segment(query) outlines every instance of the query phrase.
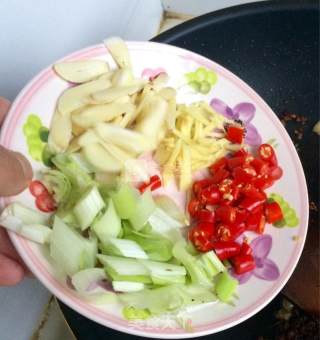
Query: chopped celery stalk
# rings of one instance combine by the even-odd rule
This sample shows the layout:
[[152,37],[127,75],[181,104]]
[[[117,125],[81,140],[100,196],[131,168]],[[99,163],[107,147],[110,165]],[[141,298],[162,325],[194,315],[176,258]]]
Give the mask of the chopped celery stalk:
[[106,210],[100,218],[92,224],[92,229],[95,233],[102,244],[106,246],[110,237],[118,237],[121,231],[121,221],[116,212],[112,199],[108,199],[108,205]]
[[186,274],[186,269],[182,266],[180,266],[168,263],[164,263],[153,261],[141,260],[140,263],[141,263],[147,268],[150,273],[151,277],[154,274],[161,276],[168,276],[166,277],[175,276],[185,276]]
[[1,220],[8,216],[12,216],[21,221],[21,224],[39,224],[44,225],[48,224],[48,217],[45,215],[41,213],[30,208],[26,207],[20,203],[16,202],[9,205],[3,210],[0,216]]
[[133,307],[139,309],[146,309],[152,314],[156,315],[165,312],[171,312],[185,306],[210,302],[215,301],[216,299],[215,295],[208,289],[200,285],[189,285],[189,286],[177,284],[153,289],[146,289],[140,292],[126,293],[119,295],[119,299],[128,307]]
[[41,244],[48,243],[50,240],[50,236],[53,230],[46,226],[38,224],[33,224],[31,225],[23,225],[19,233],[22,236],[28,239],[28,240],[36,242]]
[[156,208],[155,204],[153,200],[152,195],[150,191],[145,191],[139,198],[136,205],[136,208],[134,212],[130,217],[129,220],[133,228],[138,231],[142,229],[145,225],[155,210]]
[[227,272],[223,272],[218,275],[216,282],[215,290],[217,295],[220,300],[224,302],[228,302],[236,290],[238,285],[238,281],[230,276]]
[[99,254],[97,257],[101,263],[105,266],[108,273],[111,272],[123,276],[144,276],[149,277],[149,273],[145,266],[139,262],[135,259],[103,255]]
[[202,265],[207,274],[210,278],[212,278],[220,272],[224,272],[226,269],[222,262],[219,259],[213,251],[210,251],[200,255],[197,261],[199,261],[200,265]]
[[172,249],[173,245],[171,241],[165,238],[160,235],[151,234],[140,232],[134,230],[130,227],[128,222],[124,221],[123,224],[123,229],[125,234],[124,238],[132,240],[138,243],[141,247],[147,254],[150,260],[159,261],[165,261],[163,262],[169,261],[172,257]]
[[121,281],[112,281],[112,285],[114,290],[118,292],[134,292],[143,290],[145,287],[145,285],[144,284],[139,282]]
[[98,187],[92,187],[86,192],[82,198],[78,201],[73,210],[73,212],[79,224],[80,224],[81,230],[84,230],[89,227],[97,215],[103,208],[105,205],[103,200],[97,188]]
[[70,157],[70,159],[78,165],[84,172],[89,173],[94,173],[94,169],[89,162],[86,161],[83,156],[79,153],[71,153],[69,157]]
[[167,215],[168,215],[173,219],[183,224],[184,225],[188,225],[189,223],[187,218],[183,211],[169,196],[163,195],[159,195],[154,198],[156,204],[161,210],[165,211]]
[[150,318],[151,314],[150,313],[147,309],[140,309],[128,306],[123,308],[122,313],[125,319],[130,320],[144,320]]
[[128,184],[121,184],[121,185],[117,191],[111,194],[116,210],[118,214],[121,219],[128,219],[134,214],[139,196],[139,192]]
[[68,213],[64,213],[58,212],[57,215],[59,217],[63,220],[63,222],[70,226],[75,227],[73,228],[78,228],[78,223],[76,218],[72,212],[70,210]]
[[125,239],[109,238],[108,243],[103,247],[103,251],[109,255],[121,256],[131,258],[144,259],[148,259],[148,256],[140,246],[134,241]]
[[65,175],[67,176],[71,183],[73,187],[80,189],[84,189],[93,184],[93,181],[90,175],[83,170],[75,161],[71,159],[69,155],[65,154],[59,154],[52,158],[52,161],[57,168]]
[[59,217],[55,216],[54,220],[53,229],[50,242],[50,254],[51,256],[58,266],[62,268],[67,275],[72,275],[83,269],[95,267],[97,248],[96,239],[87,239],[83,237],[76,231],[67,226]]
[[173,242],[177,242],[182,239],[182,237],[180,229],[183,225],[182,223],[175,220],[169,216],[166,212],[159,208],[156,208],[155,210],[148,220],[148,224],[150,227],[153,233],[156,233],[161,235],[173,241]]
[[151,274],[151,279],[153,284],[159,286],[166,286],[172,284],[185,284],[186,282],[186,276],[176,275],[168,276],[155,274]]
[[94,292],[93,286],[98,282],[101,281],[108,279],[103,268],[89,268],[80,271],[75,274],[71,277],[71,280],[72,284],[77,291],[81,293],[85,293]]
[[60,204],[65,202],[68,199],[72,189],[70,180],[69,180],[67,176],[60,171],[58,170],[48,170],[44,173],[43,178],[43,182],[50,193],[52,193],[54,198],[56,202]]
[[148,284],[152,284],[152,280],[151,280],[150,276],[144,275],[120,275],[118,274],[110,268],[106,268],[106,271],[108,275],[109,276],[113,279],[111,280],[119,281],[123,281],[138,282]]
[[173,256],[184,265],[188,272],[191,278],[192,283],[196,284],[200,284],[208,287],[212,287],[214,285],[213,284],[202,267],[197,262],[196,258],[189,254],[186,250],[186,242],[184,241],[178,241],[174,246],[172,252],[173,252]]
[[4,216],[5,211],[3,211],[1,216],[0,219],[0,225],[8,230],[14,231],[14,232],[18,233],[21,231],[23,224],[21,220],[17,217],[10,215]]

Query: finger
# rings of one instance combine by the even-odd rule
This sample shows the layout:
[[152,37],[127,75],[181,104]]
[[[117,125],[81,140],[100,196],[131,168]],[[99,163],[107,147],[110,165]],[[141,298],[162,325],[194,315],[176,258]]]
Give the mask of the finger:
[[10,106],[10,102],[6,99],[2,97],[0,97],[0,125],[1,125],[7,112],[9,111]]
[[0,253],[0,286],[10,286],[18,284],[24,277],[25,273],[23,268],[20,264],[6,256]]
[[0,147],[0,165],[1,163],[0,172],[0,196],[10,196],[15,195],[24,190],[29,184],[32,178],[32,170],[31,166],[27,160],[24,156],[18,153],[10,151],[1,146]]

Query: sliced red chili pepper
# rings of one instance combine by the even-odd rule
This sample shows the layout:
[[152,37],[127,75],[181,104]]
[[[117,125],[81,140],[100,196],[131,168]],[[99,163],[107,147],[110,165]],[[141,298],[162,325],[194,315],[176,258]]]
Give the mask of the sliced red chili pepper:
[[283,214],[280,205],[276,202],[272,202],[270,203],[266,203],[265,206],[265,214],[266,220],[267,222],[272,224],[273,223],[279,221],[283,219]]
[[222,158],[210,166],[209,169],[212,175],[214,175],[217,171],[221,169],[225,169],[225,168],[227,164],[227,159],[224,157]]
[[219,190],[216,186],[212,185],[206,188],[201,191],[200,192],[198,196],[202,204],[214,205],[218,203],[220,201],[221,195]]
[[263,199],[256,198],[250,197],[246,197],[242,199],[239,204],[239,207],[247,210],[250,212],[252,211],[259,206],[263,204],[266,200],[265,198]]
[[237,242],[227,241],[229,242],[218,241],[212,242],[212,246],[215,252],[219,259],[223,261],[224,260],[228,259],[237,255],[240,253],[241,247]]
[[268,173],[269,168],[269,164],[265,161],[258,158],[256,158],[251,161],[250,165],[256,170],[257,174],[263,175]]
[[200,209],[196,214],[197,219],[201,222],[205,222],[214,223],[215,219],[215,212],[207,209]]
[[230,176],[230,172],[226,170],[221,168],[216,172],[213,175],[212,179],[212,183],[217,184],[221,182],[225,179],[229,177]]
[[248,212],[244,209],[237,208],[235,223],[236,224],[240,224],[246,221],[246,220],[248,216]]
[[220,206],[215,209],[216,218],[217,220],[227,224],[231,224],[235,223],[236,219],[236,216],[237,212],[236,208],[228,206]]
[[233,169],[233,175],[235,183],[240,184],[245,184],[251,181],[252,178],[255,177],[256,173],[253,167],[235,167],[237,168]]
[[190,230],[188,235],[190,240],[198,250],[202,252],[206,252],[213,249],[212,246],[212,240],[214,233],[214,225],[211,223],[204,222],[200,222],[194,227]]
[[[277,162],[275,154],[273,147],[269,144],[261,144],[258,149],[258,153],[260,158],[265,161],[273,165],[277,165]],[[276,163],[276,164],[274,163],[275,161]]]
[[35,180],[31,182],[29,186],[30,193],[35,197],[37,197],[45,193],[49,195],[49,193],[47,189],[42,182],[38,181],[39,180]]
[[227,165],[229,169],[230,170],[231,170],[237,167],[244,165],[246,161],[247,156],[246,155],[244,156],[240,156],[234,157],[227,159]]
[[240,255],[252,255],[253,252],[251,247],[247,242],[243,242],[241,246],[240,253]]
[[239,126],[231,125],[227,127],[226,134],[226,139],[233,143],[240,144],[242,143],[244,136],[244,128]]
[[268,173],[269,178],[275,181],[280,179],[282,177],[283,173],[283,171],[281,167],[277,166],[273,166],[269,168]]
[[149,189],[152,191],[153,191],[161,187],[162,184],[161,181],[160,177],[158,175],[155,175],[151,176],[149,181],[139,186],[139,191],[142,193]]
[[190,200],[188,204],[188,211],[191,217],[196,217],[197,214],[199,210],[203,208],[203,206],[197,198],[194,198]]
[[204,179],[194,182],[193,187],[193,191],[196,196],[205,188],[211,185],[212,183],[211,179]]
[[241,148],[241,149],[237,151],[234,153],[234,157],[242,156],[246,156],[251,154],[244,148]]
[[245,230],[245,225],[246,224],[242,223],[238,225],[234,224],[230,225],[222,223],[221,223],[216,226],[215,235],[217,240],[224,241],[233,241],[239,237]]
[[246,197],[253,198],[261,200],[265,200],[267,199],[267,195],[262,191],[256,188],[251,184],[246,184],[243,188],[242,186],[241,193]]
[[250,182],[257,188],[263,190],[270,187],[274,184],[274,180],[269,177],[269,175],[265,174],[267,175],[259,175]]
[[254,259],[252,255],[238,255],[231,259],[231,260],[234,270],[236,274],[240,275],[253,270],[255,267],[255,263]]
[[252,231],[262,234],[264,230],[265,224],[265,216],[263,215],[263,211],[259,211],[249,215],[246,221],[246,229]]
[[35,203],[38,209],[43,212],[52,212],[56,210],[56,204],[54,200],[51,195],[45,192],[38,196],[37,197]]

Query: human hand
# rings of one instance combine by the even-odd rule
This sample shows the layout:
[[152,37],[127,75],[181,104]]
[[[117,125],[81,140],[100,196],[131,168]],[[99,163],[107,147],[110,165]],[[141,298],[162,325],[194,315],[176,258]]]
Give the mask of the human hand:
[[[26,188],[28,184],[31,180],[33,175],[31,166],[27,160],[22,154],[8,150],[0,145],[0,196],[9,196],[17,194]],[[11,242],[5,229],[0,226],[0,286],[9,286],[14,285],[20,282],[28,271]],[[0,96],[0,126],[10,106],[10,102]]]

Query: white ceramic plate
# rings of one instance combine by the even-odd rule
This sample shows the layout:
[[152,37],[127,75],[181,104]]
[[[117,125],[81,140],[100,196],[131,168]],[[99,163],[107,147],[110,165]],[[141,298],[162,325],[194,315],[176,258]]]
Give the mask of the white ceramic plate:
[[[282,194],[295,209],[300,219],[299,227],[278,229],[268,224],[266,228],[268,246],[265,253],[259,261],[260,271],[263,277],[263,266],[273,262],[278,272],[269,280],[259,278],[259,274],[251,276],[247,282],[239,286],[239,300],[236,300],[234,307],[223,304],[217,304],[200,308],[190,314],[193,332],[187,332],[168,316],[141,322],[128,322],[122,318],[120,306],[115,305],[95,306],[78,297],[59,277],[46,252],[43,248],[12,233],[10,237],[21,256],[37,278],[54,294],[63,302],[81,314],[105,326],[128,333],[157,338],[185,338],[199,336],[217,332],[231,327],[247,319],[263,308],[280,291],[291,275],[297,263],[303,248],[308,224],[308,200],[306,183],[302,167],[295,149],[287,133],[276,116],[265,102],[247,85],[232,73],[212,61],[189,51],[163,44],[147,42],[128,42],[135,73],[140,76],[144,69],[164,68],[169,75],[171,85],[177,88],[180,101],[190,102],[201,99],[210,102],[212,98],[218,98],[232,107],[239,103],[246,102],[254,105],[256,112],[252,123],[259,131],[264,142],[274,138],[278,145],[277,150],[278,160],[284,171],[284,177],[273,186],[271,191]],[[23,132],[23,126],[30,114],[38,115],[44,126],[48,126],[58,97],[68,84],[62,80],[49,67],[37,75],[22,91],[13,104],[1,132],[0,143],[6,147],[19,151],[28,157],[36,173],[45,166],[31,158]],[[218,75],[218,80],[207,95],[196,94],[186,83],[185,73],[195,71],[199,66],[212,70]],[[76,60],[86,58],[108,60],[113,65],[112,59],[102,44],[78,51],[68,56],[63,60]],[[27,191],[9,200],[2,200],[2,204],[17,200],[34,207],[32,195]],[[251,240],[258,235],[250,235]]]

